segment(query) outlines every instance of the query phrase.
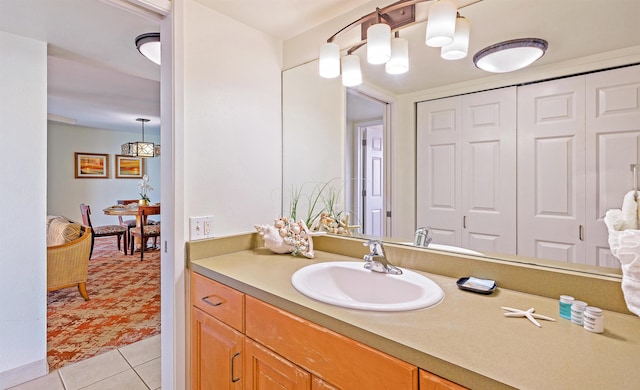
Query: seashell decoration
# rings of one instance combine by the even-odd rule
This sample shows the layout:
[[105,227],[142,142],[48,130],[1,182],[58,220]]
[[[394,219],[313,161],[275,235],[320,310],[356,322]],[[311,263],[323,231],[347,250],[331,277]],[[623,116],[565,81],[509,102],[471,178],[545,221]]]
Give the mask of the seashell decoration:
[[314,257],[312,237],[306,225],[302,220],[296,222],[287,217],[276,218],[273,225],[253,225],[264,240],[266,247],[275,253],[283,254],[284,253],[290,253],[295,256],[301,254],[309,259]]
[[349,225],[349,214],[342,218],[341,217],[325,213],[321,213],[311,224],[310,230],[316,232],[324,232],[334,234],[352,236],[353,234],[352,229],[357,229],[361,227],[358,225]]

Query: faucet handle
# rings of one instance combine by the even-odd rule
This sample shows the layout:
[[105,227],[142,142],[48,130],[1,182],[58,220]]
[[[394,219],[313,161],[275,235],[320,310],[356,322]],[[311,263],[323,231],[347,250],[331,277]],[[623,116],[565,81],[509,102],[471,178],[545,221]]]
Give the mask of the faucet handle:
[[367,246],[369,246],[370,250],[370,255],[379,256],[383,256],[384,254],[383,249],[382,242],[378,240],[371,240],[371,239],[362,245]]

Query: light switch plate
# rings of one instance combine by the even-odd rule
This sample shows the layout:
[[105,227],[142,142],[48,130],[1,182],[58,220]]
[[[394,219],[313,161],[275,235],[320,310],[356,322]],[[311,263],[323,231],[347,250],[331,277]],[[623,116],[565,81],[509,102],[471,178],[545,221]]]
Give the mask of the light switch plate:
[[213,229],[213,224],[214,216],[202,216],[200,217],[190,217],[190,240],[197,240],[209,238],[214,238]]

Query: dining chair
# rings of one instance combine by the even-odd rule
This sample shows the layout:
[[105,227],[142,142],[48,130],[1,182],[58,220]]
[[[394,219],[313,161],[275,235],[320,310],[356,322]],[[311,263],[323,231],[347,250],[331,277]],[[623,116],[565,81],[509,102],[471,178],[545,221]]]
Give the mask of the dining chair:
[[148,224],[148,220],[147,217],[151,215],[160,215],[160,205],[155,205],[153,206],[138,206],[138,218],[140,222],[140,226],[135,227],[130,230],[130,235],[129,239],[131,256],[133,255],[135,250],[135,242],[134,238],[136,237],[140,238],[140,259],[143,260],[144,252],[148,238],[154,237],[154,242],[160,235],[160,224]]
[[123,250],[124,254],[127,255],[127,247],[128,241],[127,232],[127,228],[119,225],[105,225],[93,227],[90,217],[91,213],[89,205],[81,204],[80,207],[84,225],[91,227],[93,232],[91,245],[90,258],[94,247],[94,237],[117,236],[117,242],[118,250],[121,250],[121,241],[124,236]]
[[[118,219],[119,225],[124,227],[128,229],[127,230],[126,236],[128,240],[129,237],[131,228],[136,227],[137,223],[135,218],[131,219],[123,219],[123,215],[117,215]],[[120,205],[138,204],[138,199],[128,199],[124,200],[117,200],[117,204]]]

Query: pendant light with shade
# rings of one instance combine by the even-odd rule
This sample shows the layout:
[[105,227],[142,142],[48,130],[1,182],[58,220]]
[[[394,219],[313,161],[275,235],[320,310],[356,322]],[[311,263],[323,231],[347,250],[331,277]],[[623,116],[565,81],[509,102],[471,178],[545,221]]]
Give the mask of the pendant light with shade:
[[138,118],[135,120],[141,122],[142,130],[142,141],[130,142],[121,145],[121,154],[125,156],[132,157],[141,157],[146,158],[160,156],[160,145],[156,145],[151,142],[145,142],[144,137],[144,124],[151,120],[143,118]]

